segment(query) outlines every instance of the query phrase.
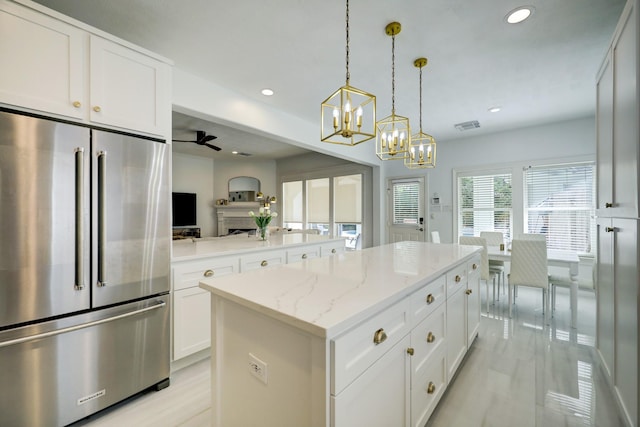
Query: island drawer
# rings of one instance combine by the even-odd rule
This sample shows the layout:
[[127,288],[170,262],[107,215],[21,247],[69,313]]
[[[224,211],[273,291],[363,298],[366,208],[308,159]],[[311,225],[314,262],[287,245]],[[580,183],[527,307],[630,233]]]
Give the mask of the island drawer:
[[308,259],[317,258],[321,256],[321,247],[318,245],[310,245],[308,246],[300,246],[287,249],[287,263],[291,263],[301,261]]
[[269,251],[247,254],[240,257],[240,271],[244,272],[252,270],[286,263],[286,255],[284,250],[270,250]]
[[345,244],[344,240],[339,240],[321,244],[321,256],[324,257],[331,256],[345,252]]
[[433,312],[446,301],[446,275],[442,275],[411,295],[410,298],[411,303],[412,325],[416,325],[423,319]]
[[331,394],[336,395],[352,382],[407,334],[410,330],[410,299],[406,298],[365,321],[337,338],[331,342],[331,366],[333,367],[331,387]]
[[416,326],[411,332],[411,345],[414,351],[411,364],[413,373],[417,373],[423,370],[425,364],[429,363],[431,357],[437,352],[441,350],[446,351],[446,304],[441,304],[436,310]]
[[446,274],[447,278],[447,298],[457,292],[463,289],[466,289],[467,283],[467,268],[465,263],[456,267],[451,270]]
[[214,258],[177,263],[173,263],[173,289],[176,290],[189,288],[198,286],[199,282],[204,279],[223,276],[239,272],[239,262],[237,257],[216,257]]

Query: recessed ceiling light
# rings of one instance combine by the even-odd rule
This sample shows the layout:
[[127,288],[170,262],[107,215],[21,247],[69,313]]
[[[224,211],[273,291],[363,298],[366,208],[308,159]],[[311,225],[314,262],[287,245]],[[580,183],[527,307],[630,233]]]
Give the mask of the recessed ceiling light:
[[493,107],[492,107],[488,109],[489,112],[494,113],[501,111],[501,107],[497,106]]
[[232,155],[233,153],[234,155],[239,153],[236,151],[232,151]]
[[534,10],[534,6],[521,6],[511,11],[507,14],[505,18],[506,22],[510,24],[514,24],[521,23],[532,15]]
[[266,96],[272,96],[274,93],[275,92],[271,89],[267,88],[263,89],[262,89],[261,93]]

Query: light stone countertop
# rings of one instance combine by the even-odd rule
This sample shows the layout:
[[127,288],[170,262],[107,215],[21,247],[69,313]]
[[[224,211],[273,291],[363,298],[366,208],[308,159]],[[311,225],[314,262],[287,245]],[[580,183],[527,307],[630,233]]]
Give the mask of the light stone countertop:
[[297,233],[275,233],[270,235],[267,241],[262,241],[255,236],[242,235],[222,237],[207,239],[186,239],[173,241],[173,246],[172,261],[185,261],[221,255],[234,255],[243,254],[254,251],[261,251],[267,249],[274,249],[312,244],[329,242],[337,240],[344,241],[344,238],[335,238],[315,234]]
[[480,251],[480,247],[450,244],[437,244],[407,241],[303,261],[292,264],[275,266],[217,278],[206,279],[200,282],[200,287],[214,294],[318,336],[331,339],[356,324],[409,295],[456,265],[473,257],[475,253]]

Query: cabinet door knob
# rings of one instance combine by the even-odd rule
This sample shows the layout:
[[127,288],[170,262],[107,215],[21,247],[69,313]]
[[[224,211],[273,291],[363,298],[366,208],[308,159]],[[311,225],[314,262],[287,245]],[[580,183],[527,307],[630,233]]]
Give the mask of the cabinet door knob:
[[82,107],[81,106],[81,103],[79,101],[75,101],[72,103],[73,107],[78,108]]
[[427,335],[426,340],[429,343],[431,343],[435,341],[435,335],[431,332],[430,331]]
[[433,394],[435,392],[436,388],[434,383],[433,382],[429,382],[427,389],[427,393],[429,394]]
[[407,349],[407,353],[412,356],[414,355],[414,349],[410,347],[408,348]]
[[461,281],[461,277],[458,275],[456,275],[455,278],[455,282],[458,283]]
[[435,301],[435,297],[431,294],[428,294],[426,298],[426,303],[429,304],[433,303]]
[[373,341],[375,345],[381,344],[383,342],[387,339],[387,335],[382,327],[374,333],[374,336]]
[[267,260],[263,260],[260,265],[263,267],[266,267],[268,264]]
[[336,249],[334,247],[331,251],[332,254],[335,254],[336,253]]
[[477,265],[475,262],[472,266],[472,269],[475,270],[479,267]]
[[472,294],[472,289],[467,289],[465,293],[467,294],[465,295],[469,295]]
[[303,259],[307,259],[307,254],[305,253],[306,254],[302,254],[301,258]]
[[96,112],[101,112],[101,107],[99,106],[94,106],[93,109]]
[[203,275],[205,276],[203,277],[212,277],[214,275],[214,271],[210,269],[208,270],[206,270]]
[[605,204],[605,208],[611,208],[613,207],[613,203],[609,202],[608,202],[606,203]]
[[615,231],[615,227],[606,227],[606,232],[613,232]]

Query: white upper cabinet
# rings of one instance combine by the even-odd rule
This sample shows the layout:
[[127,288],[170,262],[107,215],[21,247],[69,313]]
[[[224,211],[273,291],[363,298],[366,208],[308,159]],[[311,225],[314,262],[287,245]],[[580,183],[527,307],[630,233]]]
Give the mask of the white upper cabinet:
[[97,125],[165,137],[170,134],[171,104],[170,94],[171,82],[171,65],[140,51],[92,33],[84,28],[77,26],[24,6],[4,0],[0,0],[0,57],[6,66],[0,67],[0,104]]
[[0,56],[3,64],[0,68],[0,103],[24,107],[74,118],[83,118],[82,104],[84,97],[84,46],[85,34],[82,30],[47,16],[8,2],[2,1],[0,5]]

